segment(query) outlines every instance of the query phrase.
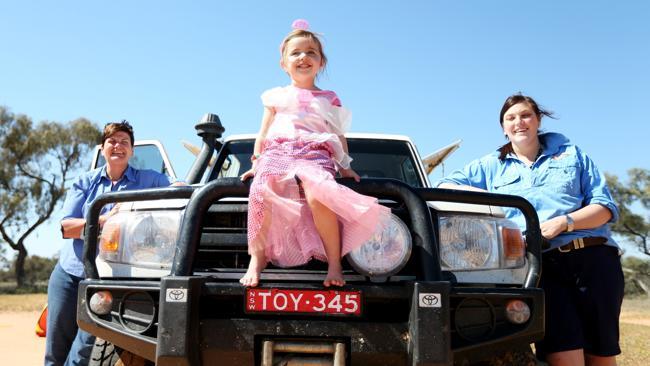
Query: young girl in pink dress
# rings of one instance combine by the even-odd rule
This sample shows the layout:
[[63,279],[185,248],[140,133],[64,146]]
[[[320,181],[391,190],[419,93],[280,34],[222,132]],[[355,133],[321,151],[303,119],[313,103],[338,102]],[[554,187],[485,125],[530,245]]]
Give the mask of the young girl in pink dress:
[[361,195],[336,183],[334,178],[337,170],[342,177],[349,177],[358,182],[360,178],[351,167],[344,133],[350,125],[350,113],[342,107],[339,99],[333,91],[321,90],[315,84],[315,79],[327,62],[319,38],[309,30],[305,20],[294,21],[294,30],[285,37],[281,45],[281,66],[291,79],[291,85],[269,89],[261,95],[264,111],[260,130],[255,142],[252,168],[241,176],[242,181],[254,176],[250,190],[248,214],[248,243],[251,259],[247,272],[240,281],[245,286],[257,286],[261,272],[269,262],[282,267],[303,265],[313,258],[329,263],[324,286],[343,286],[345,282],[342,272],[341,257],[360,246],[377,232],[390,215],[390,209],[379,204],[375,198]]

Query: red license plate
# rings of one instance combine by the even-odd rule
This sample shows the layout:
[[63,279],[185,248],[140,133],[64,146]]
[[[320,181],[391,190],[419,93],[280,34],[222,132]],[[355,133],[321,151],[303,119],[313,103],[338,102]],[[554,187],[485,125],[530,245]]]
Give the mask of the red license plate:
[[262,312],[285,313],[317,313],[347,315],[361,315],[361,291],[316,290],[274,289],[264,289],[246,288],[246,311],[254,313]]

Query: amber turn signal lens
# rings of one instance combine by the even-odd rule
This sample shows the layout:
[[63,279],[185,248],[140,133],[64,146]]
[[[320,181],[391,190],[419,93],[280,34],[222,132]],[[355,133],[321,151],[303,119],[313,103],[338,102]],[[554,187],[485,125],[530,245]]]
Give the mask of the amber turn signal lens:
[[120,230],[120,226],[119,222],[114,223],[108,222],[103,227],[100,239],[100,247],[102,252],[115,252],[119,249]]
[[506,259],[516,259],[524,257],[525,253],[525,244],[520,230],[511,228],[503,227],[502,230],[503,245],[503,249],[504,255]]

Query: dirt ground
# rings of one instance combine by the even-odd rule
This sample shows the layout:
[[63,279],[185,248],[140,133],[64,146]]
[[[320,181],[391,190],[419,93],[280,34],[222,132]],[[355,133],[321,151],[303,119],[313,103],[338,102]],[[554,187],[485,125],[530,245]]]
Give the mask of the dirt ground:
[[[46,339],[35,336],[35,327],[37,318],[40,314],[40,310],[32,310],[43,305],[35,305],[23,310],[0,309],[0,365],[9,365],[32,366],[42,365]],[[625,300],[621,320],[621,346],[624,353],[618,357],[618,364],[624,366],[639,366],[647,364],[647,341],[650,337],[650,300]]]
[[32,366],[43,365],[43,357],[45,349],[45,338],[40,338],[35,335],[36,321],[41,311],[12,311],[6,312],[4,311],[0,313],[0,365],[17,365]]

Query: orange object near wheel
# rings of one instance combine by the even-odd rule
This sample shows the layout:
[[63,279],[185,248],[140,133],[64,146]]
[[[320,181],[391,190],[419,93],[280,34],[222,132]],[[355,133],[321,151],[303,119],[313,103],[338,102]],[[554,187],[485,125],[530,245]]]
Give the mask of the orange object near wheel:
[[48,314],[47,304],[46,304],[43,309],[40,315],[36,324],[35,332],[37,336],[41,337],[45,337],[46,336],[47,326],[47,312]]

